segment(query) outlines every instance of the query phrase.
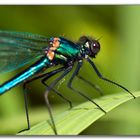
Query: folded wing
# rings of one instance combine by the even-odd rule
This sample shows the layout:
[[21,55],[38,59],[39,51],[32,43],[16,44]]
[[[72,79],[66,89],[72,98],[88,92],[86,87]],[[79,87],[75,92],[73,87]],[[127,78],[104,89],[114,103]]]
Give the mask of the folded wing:
[[0,32],[0,74],[3,72],[7,72],[12,71],[34,60],[35,58],[38,59],[43,55],[43,48],[46,48],[48,45],[48,38],[47,38],[44,36],[28,33],[19,32],[1,31]]

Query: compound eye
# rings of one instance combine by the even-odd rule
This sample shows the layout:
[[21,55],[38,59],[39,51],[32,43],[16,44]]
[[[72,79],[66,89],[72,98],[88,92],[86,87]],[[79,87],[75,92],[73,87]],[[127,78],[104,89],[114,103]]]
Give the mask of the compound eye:
[[92,47],[96,47],[94,48],[98,47],[97,41],[96,43],[95,41],[92,45],[94,46]]
[[96,47],[97,45],[97,43],[94,43],[93,46]]
[[99,42],[94,42],[93,44],[93,48],[95,48],[96,50],[96,48],[100,49],[100,45]]

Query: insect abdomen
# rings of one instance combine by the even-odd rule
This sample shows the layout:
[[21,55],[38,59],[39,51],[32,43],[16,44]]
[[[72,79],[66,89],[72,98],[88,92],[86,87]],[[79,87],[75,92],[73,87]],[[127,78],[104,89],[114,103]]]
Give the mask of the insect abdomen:
[[49,60],[46,58],[44,58],[38,61],[38,62],[31,66],[27,69],[18,75],[14,77],[10,80],[6,82],[0,86],[0,95],[14,87],[27,79],[32,76],[36,73],[40,72],[42,69],[47,67],[48,64],[49,66]]

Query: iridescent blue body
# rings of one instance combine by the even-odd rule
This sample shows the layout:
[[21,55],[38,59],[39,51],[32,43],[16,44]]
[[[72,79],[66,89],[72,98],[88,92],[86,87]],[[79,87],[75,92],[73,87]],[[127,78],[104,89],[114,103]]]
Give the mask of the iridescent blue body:
[[44,50],[42,50],[42,52],[43,56],[34,64],[32,65],[24,71],[14,77],[8,81],[1,85],[0,86],[0,94],[2,94],[19,84],[23,82],[26,82],[27,79],[33,76],[38,73],[42,72],[42,70],[43,70],[50,67],[50,66],[55,65],[61,64],[65,65],[68,61],[72,61],[77,60],[80,52],[80,50],[79,46],[72,42],[61,37],[59,38],[51,38],[49,41],[49,43],[46,43],[46,46]]
[[49,66],[49,62],[48,58],[44,57],[45,58],[42,58],[37,62],[33,65],[31,66],[27,69],[21,73],[11,79],[0,86],[0,94],[1,94],[12,88],[21,83],[27,79],[43,70],[43,69],[48,67]]

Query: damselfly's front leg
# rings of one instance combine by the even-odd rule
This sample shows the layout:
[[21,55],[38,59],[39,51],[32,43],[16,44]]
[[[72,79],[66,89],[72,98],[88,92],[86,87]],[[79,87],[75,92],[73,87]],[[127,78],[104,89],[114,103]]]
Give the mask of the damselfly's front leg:
[[119,87],[123,89],[129,93],[134,99],[136,98],[130,91],[123,86],[119,84],[104,77],[102,75],[99,71],[95,65],[93,61],[91,61],[88,57],[87,60],[93,68],[100,79],[101,78],[103,80],[118,86]]

